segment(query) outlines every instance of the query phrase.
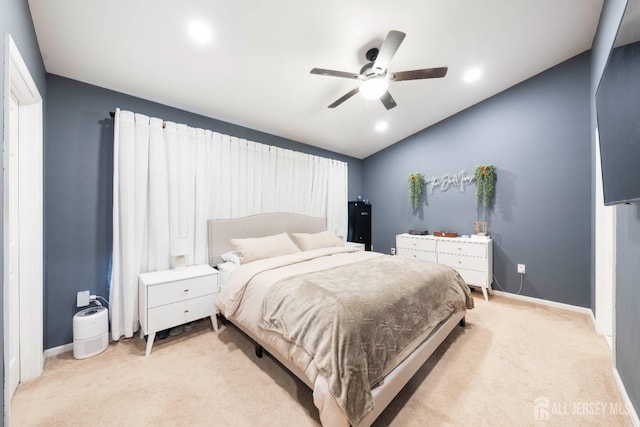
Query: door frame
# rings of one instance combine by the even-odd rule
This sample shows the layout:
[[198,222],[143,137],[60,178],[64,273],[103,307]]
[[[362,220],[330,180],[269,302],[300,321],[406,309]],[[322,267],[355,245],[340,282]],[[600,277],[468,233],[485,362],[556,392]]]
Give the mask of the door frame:
[[615,365],[615,308],[616,286],[616,206],[604,206],[604,199],[602,183],[602,173],[600,159],[600,145],[598,127],[595,131],[596,148],[595,157],[596,161],[595,170],[595,288],[595,312],[596,330],[605,337],[614,354],[613,360]]
[[[20,325],[7,324],[9,308],[6,296],[3,303],[4,317],[4,335],[8,328],[19,328],[20,352],[20,383],[41,376],[44,362],[43,345],[43,105],[42,98],[32,77],[19,51],[10,34],[6,33],[4,39],[4,138],[5,144],[9,141],[10,113],[10,95],[14,95],[19,103],[19,169],[18,173],[19,185],[18,197],[20,223],[18,232],[19,236],[20,318]],[[8,421],[10,397],[6,394],[7,382],[5,381],[4,417]],[[6,263],[5,261],[3,275],[3,295],[7,296]],[[3,152],[4,180],[12,172],[7,170],[7,161]],[[3,357],[6,370],[7,356],[7,347],[5,346]],[[3,234],[3,247],[7,248],[7,233]],[[3,206],[3,230],[6,226]],[[7,255],[3,250],[3,256],[5,260]]]

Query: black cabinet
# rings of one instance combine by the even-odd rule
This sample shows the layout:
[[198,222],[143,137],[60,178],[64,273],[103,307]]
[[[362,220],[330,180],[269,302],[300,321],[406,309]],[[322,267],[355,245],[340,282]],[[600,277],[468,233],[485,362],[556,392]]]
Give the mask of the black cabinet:
[[371,229],[371,205],[360,201],[350,201],[348,204],[348,230],[347,241],[354,242],[365,244],[365,251],[371,251],[372,236]]

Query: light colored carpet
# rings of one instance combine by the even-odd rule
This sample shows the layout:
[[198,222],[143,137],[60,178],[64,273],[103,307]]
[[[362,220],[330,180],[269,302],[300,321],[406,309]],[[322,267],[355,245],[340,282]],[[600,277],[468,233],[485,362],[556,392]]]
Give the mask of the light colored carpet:
[[[70,352],[47,360],[44,374],[36,380],[20,385],[11,402],[11,426],[221,426],[319,426],[318,413],[313,405],[311,391],[270,357],[256,358],[252,343],[232,326],[222,326],[217,336],[212,330],[210,322],[200,321],[194,331],[156,342],[150,357],[144,358],[144,342],[137,338],[111,344],[105,352],[90,359],[75,360]],[[579,425],[631,426],[630,416],[614,414],[625,407],[613,379],[611,355],[604,338],[594,332],[590,318],[586,315],[498,297],[486,302],[475,293],[476,308],[468,312],[466,329],[458,327],[376,421],[376,426],[521,425],[565,426]],[[534,400],[539,396],[537,413]]]

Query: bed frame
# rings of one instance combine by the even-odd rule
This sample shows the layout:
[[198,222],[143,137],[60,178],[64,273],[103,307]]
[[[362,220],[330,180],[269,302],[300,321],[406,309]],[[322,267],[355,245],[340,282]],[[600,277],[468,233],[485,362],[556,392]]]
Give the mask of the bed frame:
[[[220,255],[231,250],[230,239],[235,238],[260,237],[286,232],[295,232],[314,233],[326,230],[326,224],[324,218],[306,216],[297,214],[283,213],[257,215],[236,219],[208,220],[208,229],[209,265],[214,266],[221,262]],[[452,315],[438,325],[421,345],[399,365],[385,377],[383,381],[372,390],[374,409],[364,417],[358,426],[370,426],[439,346],[444,341],[457,325],[465,326],[465,312],[459,312]],[[266,350],[309,387],[313,390],[313,386],[304,374],[290,361],[267,343],[260,342],[253,334],[241,325],[233,324],[257,343],[259,347],[255,354],[259,355],[262,347]]]

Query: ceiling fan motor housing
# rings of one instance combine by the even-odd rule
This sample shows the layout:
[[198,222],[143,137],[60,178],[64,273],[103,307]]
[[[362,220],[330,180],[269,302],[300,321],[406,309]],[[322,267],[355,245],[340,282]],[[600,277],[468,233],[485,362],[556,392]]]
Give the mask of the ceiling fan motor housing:
[[369,62],[362,66],[362,68],[360,70],[360,75],[363,77],[371,76],[375,74],[373,71],[373,62]]

